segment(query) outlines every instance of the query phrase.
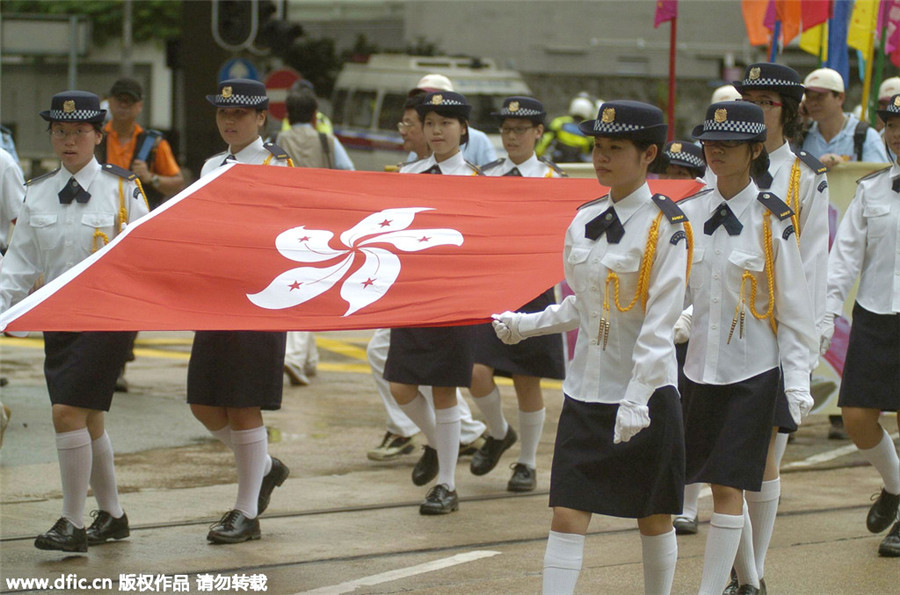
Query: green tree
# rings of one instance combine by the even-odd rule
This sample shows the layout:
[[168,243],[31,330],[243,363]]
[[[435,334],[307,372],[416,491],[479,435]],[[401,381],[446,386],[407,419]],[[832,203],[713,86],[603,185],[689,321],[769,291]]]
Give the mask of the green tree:
[[[124,3],[120,1],[96,0],[3,0],[0,4],[0,10],[4,15],[15,14],[81,15],[89,18],[93,25],[93,42],[99,46],[121,37],[124,8]],[[181,32],[181,1],[169,0],[132,0],[132,37],[135,42],[157,41],[161,43],[171,39],[177,39]]]

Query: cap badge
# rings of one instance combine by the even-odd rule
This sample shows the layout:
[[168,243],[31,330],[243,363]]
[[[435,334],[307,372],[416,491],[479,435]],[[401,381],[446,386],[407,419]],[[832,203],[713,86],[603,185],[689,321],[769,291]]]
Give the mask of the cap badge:
[[440,105],[443,101],[443,96],[439,94],[437,94],[432,97],[431,103],[434,105]]
[[63,103],[63,111],[66,113],[73,113],[75,110],[75,101],[73,100],[68,100]]
[[233,95],[233,90],[231,86],[226,86],[222,88],[222,92],[221,93],[223,98],[229,98]]
[[759,79],[761,74],[760,69],[759,67],[754,67],[750,69],[749,75],[749,79],[751,80],[755,80]]
[[894,98],[894,106],[896,107],[900,107],[900,96]]
[[519,110],[520,106],[518,101],[509,102],[508,111],[512,112],[516,112]]
[[721,108],[715,111],[714,118],[715,123],[724,123],[727,119],[727,109]]
[[680,153],[682,150],[682,144],[680,143],[673,143],[670,147],[670,152],[675,153]]
[[616,116],[615,108],[606,108],[602,111],[601,122],[604,123],[613,123],[615,120],[615,114]]

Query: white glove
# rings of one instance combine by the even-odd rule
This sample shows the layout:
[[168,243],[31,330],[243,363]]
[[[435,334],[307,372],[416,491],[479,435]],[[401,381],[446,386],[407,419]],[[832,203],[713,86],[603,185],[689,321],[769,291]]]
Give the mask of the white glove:
[[803,419],[807,416],[814,405],[814,401],[811,396],[808,390],[804,389],[787,389],[785,393],[788,403],[791,416],[796,424],[800,425]]
[[826,313],[823,320],[823,328],[821,333],[819,351],[820,355],[824,355],[828,350],[835,331],[834,321],[836,316],[834,313]]
[[627,442],[642,430],[650,425],[649,408],[645,405],[641,405],[628,401],[623,401],[619,404],[614,431],[614,444]]
[[692,310],[685,310],[679,317],[675,324],[674,331],[674,344],[682,344],[687,342],[690,338],[692,326]]
[[523,317],[521,313],[507,311],[501,314],[496,314],[492,315],[493,320],[492,325],[498,338],[504,343],[510,345],[516,344],[520,342],[525,338],[519,333],[519,320]]

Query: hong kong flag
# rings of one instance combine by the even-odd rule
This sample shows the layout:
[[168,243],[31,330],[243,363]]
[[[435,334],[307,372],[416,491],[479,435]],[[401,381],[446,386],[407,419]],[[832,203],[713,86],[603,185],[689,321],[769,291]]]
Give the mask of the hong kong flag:
[[[0,316],[0,329],[11,331],[78,330],[329,330],[460,324],[486,321],[492,313],[520,307],[562,279],[563,235],[578,205],[607,192],[595,180],[474,177],[398,174],[237,165],[220,168],[130,227],[107,246]],[[695,193],[701,184],[691,181],[651,182],[652,189],[676,199]]]

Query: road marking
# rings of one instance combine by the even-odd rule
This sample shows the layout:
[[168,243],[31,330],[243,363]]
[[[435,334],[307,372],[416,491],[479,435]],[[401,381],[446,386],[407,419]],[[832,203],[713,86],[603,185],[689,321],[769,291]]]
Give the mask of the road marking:
[[[793,462],[782,466],[782,470],[807,468],[817,464],[825,463],[846,455],[852,454],[858,451],[857,447],[851,443],[851,444],[835,449],[814,455],[802,460]],[[896,440],[900,434],[894,433],[889,435],[892,440]]]
[[426,573],[485,558],[492,557],[501,553],[497,551],[483,550],[463,553],[451,557],[391,571],[342,583],[337,585],[329,586],[299,593],[296,595],[337,595],[351,592],[362,586],[372,586]]

